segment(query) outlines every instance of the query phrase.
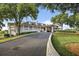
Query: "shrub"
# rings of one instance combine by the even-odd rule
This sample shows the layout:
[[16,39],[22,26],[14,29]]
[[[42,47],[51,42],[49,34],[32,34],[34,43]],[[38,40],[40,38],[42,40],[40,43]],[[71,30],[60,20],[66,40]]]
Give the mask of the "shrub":
[[27,34],[37,32],[35,31],[31,32],[22,32],[21,35],[23,34]]
[[4,34],[4,31],[0,31],[0,34]]
[[5,34],[4,33],[4,37],[7,38],[11,36],[11,37],[15,35]]
[[11,34],[4,34],[4,38],[5,36],[6,38],[11,36],[9,35]]
[[76,31],[74,30],[57,30],[57,32],[63,32],[72,33],[76,33]]

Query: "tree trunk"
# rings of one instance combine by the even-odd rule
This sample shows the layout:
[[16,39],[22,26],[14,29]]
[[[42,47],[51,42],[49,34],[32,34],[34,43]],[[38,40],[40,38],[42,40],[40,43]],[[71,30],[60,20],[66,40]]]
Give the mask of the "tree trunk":
[[21,27],[20,29],[20,23],[18,23],[18,35],[20,35],[20,31]]
[[21,29],[21,19],[19,19],[18,24],[18,35],[22,34],[21,33],[20,31]]
[[18,22],[16,18],[15,21],[17,28],[17,35],[20,35],[20,29],[21,25],[20,18]]
[[61,27],[62,31],[63,29],[63,24]]
[[63,24],[60,24],[61,28],[62,31],[63,29]]

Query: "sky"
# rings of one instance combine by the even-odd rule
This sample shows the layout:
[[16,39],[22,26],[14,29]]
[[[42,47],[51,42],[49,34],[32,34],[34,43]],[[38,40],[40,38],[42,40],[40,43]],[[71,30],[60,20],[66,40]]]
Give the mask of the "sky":
[[[52,12],[46,9],[43,9],[39,8],[39,12],[36,20],[35,21],[35,22],[47,24],[52,24],[51,19],[52,15],[54,17],[55,16],[59,14],[60,14],[60,12],[55,10],[55,12]],[[3,26],[3,30],[8,29],[7,22],[8,21],[4,21],[4,25],[5,23],[6,25],[4,28]],[[23,20],[24,22],[27,21],[33,21],[29,16],[26,21],[26,19],[25,17]],[[66,29],[67,27],[66,25],[66,28],[64,24],[64,26]],[[10,21],[9,20],[9,22],[10,22]],[[68,27],[69,27],[69,26],[68,25]]]
[[[39,23],[50,24],[52,23],[50,21],[52,16],[55,16],[59,14],[61,12],[55,11],[54,13],[46,9],[43,9],[39,8],[39,12],[36,20],[35,21]],[[34,21],[32,20],[31,20],[30,16],[29,18],[28,16],[27,21]],[[25,19],[24,18],[24,20],[25,20]]]

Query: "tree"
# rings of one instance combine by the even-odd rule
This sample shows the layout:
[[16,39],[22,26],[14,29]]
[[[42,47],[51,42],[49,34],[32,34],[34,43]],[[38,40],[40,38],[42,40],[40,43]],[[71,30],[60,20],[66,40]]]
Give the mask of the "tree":
[[17,32],[18,30],[18,35],[20,35],[20,29],[23,18],[26,17],[30,16],[32,19],[36,19],[38,11],[38,7],[37,9],[36,4],[24,4],[20,3],[18,4],[4,4],[5,8],[4,9],[6,10],[4,16],[5,14],[5,19],[13,20],[14,19],[15,20],[15,24],[18,28],[18,29]]
[[51,22],[56,23],[58,23],[61,27],[63,30],[63,24],[65,24],[67,19],[68,19],[68,14],[64,13],[63,13],[61,14],[60,14],[56,16],[51,18]]
[[79,13],[77,13],[74,15],[69,16],[69,19],[67,23],[69,24],[67,25],[71,25],[69,26],[79,28]]
[[66,24],[70,26],[71,27],[75,27],[75,22],[74,15],[72,15],[68,17],[68,20],[66,20]]
[[[47,8],[49,10],[54,12],[54,10],[57,10],[61,12],[62,13],[66,13],[64,12],[69,11],[74,14],[72,15],[74,16],[71,16],[67,19],[65,20],[65,24],[67,24],[71,26],[72,27],[77,26],[75,27],[79,27],[79,23],[78,19],[77,15],[78,17],[77,13],[79,13],[79,4],[77,3],[56,3],[52,4],[38,4],[42,6],[40,7]],[[55,18],[56,18],[56,17],[55,16]]]
[[3,24],[3,22],[5,17],[4,13],[5,15],[5,10],[3,6],[4,6],[4,4],[0,4],[0,28],[1,30],[3,26],[5,26],[5,24]]

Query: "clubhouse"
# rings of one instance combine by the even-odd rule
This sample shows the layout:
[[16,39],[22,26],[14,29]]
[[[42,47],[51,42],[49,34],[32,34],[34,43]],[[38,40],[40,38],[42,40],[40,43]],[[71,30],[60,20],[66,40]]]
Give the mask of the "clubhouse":
[[[32,31],[43,32],[53,32],[53,29],[54,25],[48,25],[40,23],[32,22],[24,22],[26,23],[22,23],[20,29],[21,34],[23,32],[28,32]],[[18,29],[16,25],[14,24],[16,23],[8,23],[9,30],[7,31],[11,34],[16,35],[18,31],[17,29]]]

